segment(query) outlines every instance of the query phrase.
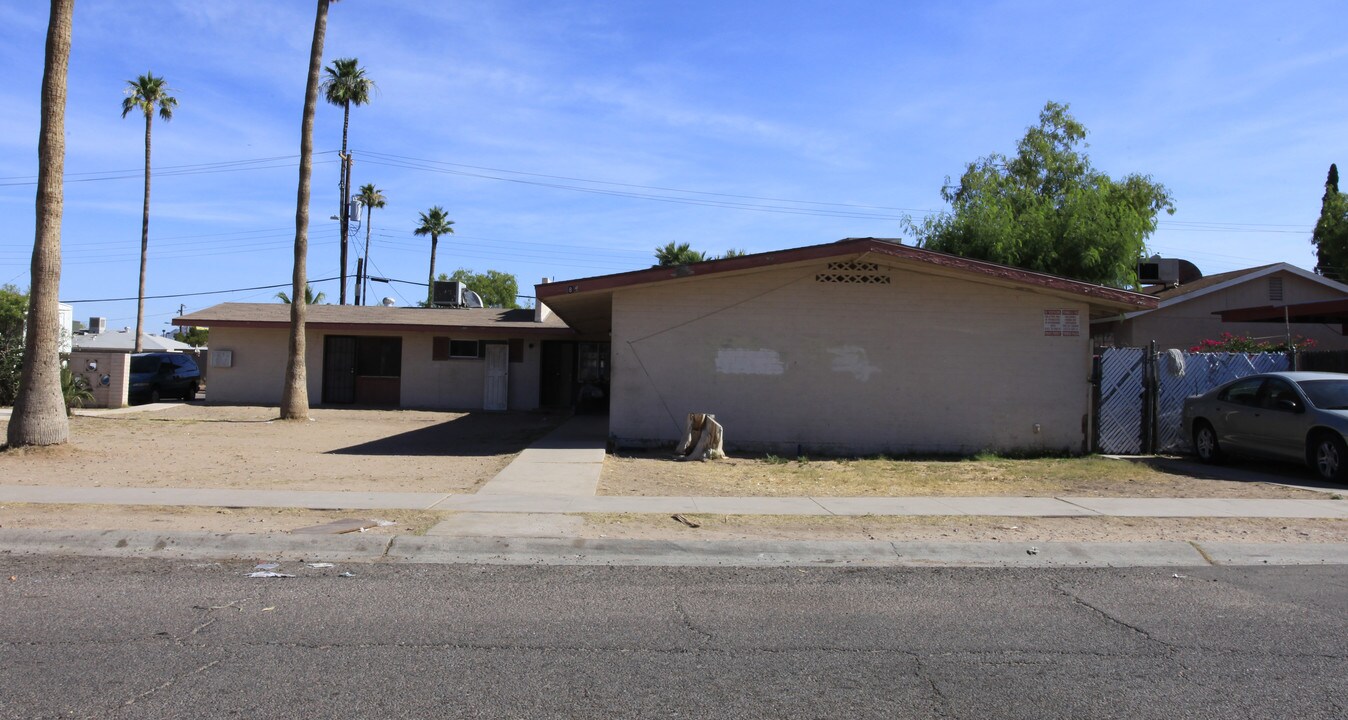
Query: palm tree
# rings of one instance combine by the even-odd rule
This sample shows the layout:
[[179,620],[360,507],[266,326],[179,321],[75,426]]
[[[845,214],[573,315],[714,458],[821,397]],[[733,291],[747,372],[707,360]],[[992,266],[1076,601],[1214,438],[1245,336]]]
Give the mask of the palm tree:
[[61,266],[60,236],[63,207],[64,119],[74,0],[52,0],[46,45],[42,86],[35,238],[31,262],[31,284],[28,304],[29,320],[24,349],[19,390],[7,429],[7,442],[10,447],[63,444],[69,440],[69,430],[60,378],[58,296]]
[[428,307],[433,301],[433,292],[435,276],[435,262],[436,250],[439,234],[452,234],[454,221],[448,219],[446,212],[441,206],[434,206],[427,212],[420,213],[420,226],[414,230],[414,235],[431,235],[431,241],[430,270],[429,268],[427,301]]
[[[326,29],[329,0],[317,0],[317,6],[302,119],[301,144],[291,297],[302,297],[306,286],[307,268],[306,264],[307,248],[308,212],[312,171],[313,127],[319,91],[319,80]],[[309,410],[305,356],[306,347],[305,326],[307,303],[293,301],[290,305],[290,329],[287,364],[280,409],[280,418],[286,420],[307,420]]]
[[692,250],[689,243],[676,244],[672,241],[663,247],[657,247],[655,251],[657,262],[657,267],[683,265],[704,261],[708,259],[703,252]]
[[347,148],[350,109],[352,105],[368,104],[371,91],[376,87],[374,82],[365,75],[364,69],[359,67],[357,58],[340,58],[324,69],[326,75],[321,86],[329,103],[344,108],[344,114],[341,153],[342,162],[341,174],[340,246],[341,286],[338,304],[345,305],[346,299],[351,161]]
[[371,231],[371,222],[372,210],[376,208],[384,208],[386,204],[386,197],[372,184],[367,184],[360,187],[360,192],[355,199],[359,204],[365,208],[367,217],[365,225],[366,235],[363,257],[364,273],[362,277],[357,278],[358,297],[360,304],[364,305],[368,298],[368,276],[370,271],[369,250],[369,243]]
[[[321,291],[315,294],[311,285],[306,283],[304,293],[304,304],[309,305],[320,304],[326,297],[325,293]],[[281,302],[285,304],[290,304],[291,300],[289,295],[283,291],[275,294],[275,297]]]
[[166,121],[171,119],[178,101],[170,94],[170,89],[164,78],[147,73],[127,82],[126,95],[122,103],[122,117],[124,118],[134,110],[141,109],[145,118],[145,147],[144,190],[137,318],[134,352],[141,352],[144,315],[144,300],[147,257],[151,175],[151,140],[152,120],[157,106],[160,118]]

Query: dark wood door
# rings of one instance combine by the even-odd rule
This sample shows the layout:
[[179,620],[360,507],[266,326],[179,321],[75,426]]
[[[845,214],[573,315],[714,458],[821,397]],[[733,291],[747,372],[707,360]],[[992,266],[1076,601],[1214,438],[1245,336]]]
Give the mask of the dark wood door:
[[541,349],[540,407],[569,407],[574,404],[576,373],[575,367],[577,346],[575,342],[557,341],[543,341]]
[[356,354],[357,338],[350,336],[326,336],[324,346],[324,361],[322,401],[325,404],[350,404],[355,402],[356,370]]

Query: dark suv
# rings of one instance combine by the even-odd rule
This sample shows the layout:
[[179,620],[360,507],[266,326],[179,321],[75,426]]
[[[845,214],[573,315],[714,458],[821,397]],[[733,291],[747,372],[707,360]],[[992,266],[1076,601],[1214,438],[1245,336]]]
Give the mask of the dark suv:
[[193,357],[182,353],[157,352],[131,355],[128,398],[132,402],[157,402],[164,397],[178,397],[188,401],[194,399],[200,387],[201,373]]

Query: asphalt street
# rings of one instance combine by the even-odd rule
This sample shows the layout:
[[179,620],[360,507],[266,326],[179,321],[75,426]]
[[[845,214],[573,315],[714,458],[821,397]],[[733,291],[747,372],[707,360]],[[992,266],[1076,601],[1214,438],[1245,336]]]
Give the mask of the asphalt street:
[[276,569],[294,578],[249,578],[255,563],[0,555],[0,718],[787,718],[1344,718],[1348,713],[1348,567],[1341,566],[1162,569],[810,568],[598,567],[339,563],[326,569],[288,561]]

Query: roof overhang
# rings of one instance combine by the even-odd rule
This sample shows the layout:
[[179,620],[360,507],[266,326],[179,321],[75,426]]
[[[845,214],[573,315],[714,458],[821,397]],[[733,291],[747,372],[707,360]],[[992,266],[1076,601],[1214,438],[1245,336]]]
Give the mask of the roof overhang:
[[745,274],[764,269],[842,258],[860,259],[865,256],[879,256],[916,271],[1027,289],[1090,303],[1093,312],[1116,313],[1156,308],[1158,301],[1147,295],[947,254],[901,244],[896,240],[858,238],[831,243],[675,266],[657,267],[629,272],[536,285],[536,297],[570,325],[583,333],[607,333],[611,328],[612,293],[619,290],[659,283],[687,282],[706,277]]
[[1219,311],[1213,314],[1219,315],[1223,322],[1309,323],[1342,324],[1348,323],[1348,298],[1333,300],[1275,306],[1266,306],[1242,308]]

